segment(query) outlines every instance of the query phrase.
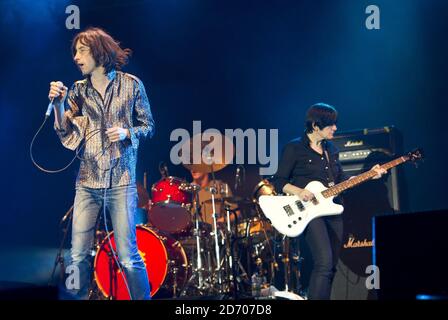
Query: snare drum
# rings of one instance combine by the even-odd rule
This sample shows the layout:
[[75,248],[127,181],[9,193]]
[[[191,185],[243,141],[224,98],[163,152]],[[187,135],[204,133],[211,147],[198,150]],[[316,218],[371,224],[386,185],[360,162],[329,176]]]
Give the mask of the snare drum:
[[269,180],[265,179],[264,179],[258,183],[254,189],[252,194],[253,196],[254,201],[258,202],[259,197],[263,195],[276,195],[275,187],[274,187]]
[[190,211],[192,199],[192,194],[188,191],[190,190],[189,185],[186,181],[175,177],[166,177],[154,184],[151,189],[153,206],[149,212],[149,220],[151,225],[163,231],[176,234],[183,232],[191,226],[192,222]]
[[[159,234],[150,228],[143,226],[137,226],[136,230],[137,244],[139,253],[145,264],[151,288],[151,297],[158,298],[166,298],[177,297],[187,282],[189,273],[188,260],[184,250],[181,244],[168,235]],[[94,263],[94,276],[99,289],[106,298],[112,298],[118,300],[129,300],[129,295],[123,278],[124,276],[119,269],[111,253],[108,237],[105,237],[97,251]],[[116,245],[113,231],[108,235],[116,254]]]

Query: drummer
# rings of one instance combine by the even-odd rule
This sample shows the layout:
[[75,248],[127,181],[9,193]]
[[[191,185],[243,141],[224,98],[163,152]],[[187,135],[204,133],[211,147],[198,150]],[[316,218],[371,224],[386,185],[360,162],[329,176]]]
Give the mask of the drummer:
[[[201,216],[203,222],[212,225],[213,223],[213,216],[212,194],[209,187],[213,187],[213,181],[210,177],[210,174],[196,171],[190,169],[190,173],[192,177],[192,183],[200,186],[200,190],[198,193]],[[226,224],[225,205],[228,204],[232,210],[237,206],[226,201],[233,196],[232,192],[228,184],[220,180],[215,180],[214,185],[216,189],[215,198],[215,208],[218,215],[217,223]],[[234,214],[230,214],[231,221],[234,221]]]

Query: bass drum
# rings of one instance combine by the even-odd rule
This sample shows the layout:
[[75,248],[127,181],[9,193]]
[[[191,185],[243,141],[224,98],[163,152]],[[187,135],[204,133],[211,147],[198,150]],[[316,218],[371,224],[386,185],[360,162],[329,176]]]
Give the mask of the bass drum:
[[[145,264],[151,287],[151,297],[156,299],[177,297],[187,282],[189,273],[188,260],[182,245],[178,241],[167,235],[162,235],[147,227],[138,225],[136,229],[137,242],[138,250]],[[116,263],[111,252],[107,235],[99,247],[97,251],[94,263],[94,276],[99,289],[106,298],[117,300],[128,300],[130,299],[123,276]],[[117,253],[113,231],[109,234],[113,249]]]

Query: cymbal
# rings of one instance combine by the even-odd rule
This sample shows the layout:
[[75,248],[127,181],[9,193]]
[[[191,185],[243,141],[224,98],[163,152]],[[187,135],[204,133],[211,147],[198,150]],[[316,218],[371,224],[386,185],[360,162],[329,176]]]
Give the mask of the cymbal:
[[137,207],[140,208],[146,208],[147,205],[150,198],[148,193],[144,187],[143,185],[138,182],[137,181],[137,186],[138,202]]
[[[191,138],[183,145],[179,155],[181,157],[183,166],[189,170],[204,173],[208,173],[220,171],[233,161],[235,150],[232,140],[216,131],[208,141],[202,141],[200,134],[196,135]],[[184,155],[182,153],[184,146],[187,151],[188,149],[188,154]]]

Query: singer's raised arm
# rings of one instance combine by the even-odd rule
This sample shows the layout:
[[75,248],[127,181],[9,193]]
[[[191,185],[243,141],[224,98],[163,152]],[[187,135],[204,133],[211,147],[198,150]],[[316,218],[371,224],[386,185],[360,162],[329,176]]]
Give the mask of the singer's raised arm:
[[79,100],[80,98],[78,90],[79,90],[77,81],[75,82],[69,90],[66,101],[55,105],[55,122],[54,127],[61,142],[65,147],[71,150],[75,150],[79,145],[85,136],[88,120],[86,116],[82,116],[79,106],[82,105]]

